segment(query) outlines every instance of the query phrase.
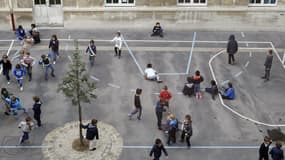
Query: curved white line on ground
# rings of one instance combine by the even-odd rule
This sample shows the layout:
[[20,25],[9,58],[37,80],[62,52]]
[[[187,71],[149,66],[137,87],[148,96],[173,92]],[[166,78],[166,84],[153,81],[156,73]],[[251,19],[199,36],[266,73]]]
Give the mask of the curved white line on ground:
[[[285,124],[274,124],[264,123],[253,119],[249,117],[247,117],[239,113],[233,109],[228,105],[225,104],[220,94],[219,97],[219,98],[222,105],[224,107],[230,111],[234,114],[238,116],[243,119],[247,120],[253,123],[266,126],[271,127],[285,127]],[[214,70],[213,69],[212,65],[212,61],[218,56],[225,52],[225,50],[221,50],[210,59],[208,65],[209,63],[210,70],[213,78],[217,83],[217,81]]]

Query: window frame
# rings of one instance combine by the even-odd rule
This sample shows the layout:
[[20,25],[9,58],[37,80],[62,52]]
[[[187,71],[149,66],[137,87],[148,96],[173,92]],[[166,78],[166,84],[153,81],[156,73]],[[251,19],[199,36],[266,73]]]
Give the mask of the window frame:
[[[51,2],[50,4],[51,0],[48,0],[49,2],[49,5],[62,5],[62,0],[59,0],[61,2],[59,4],[55,3],[57,4],[51,4]],[[53,0],[56,2],[57,0]]]
[[[45,0],[45,4],[36,4],[36,0],[34,0],[33,3],[33,5],[42,6],[46,6],[48,2],[47,1],[49,0]],[[40,2],[42,1],[40,0],[39,0]]]
[[205,0],[205,3],[194,3],[194,0],[189,0],[192,2],[188,3],[183,2],[185,3],[179,3],[179,0],[177,0],[177,6],[203,6],[204,7],[208,6],[208,0]]
[[132,7],[136,6],[136,0],[132,0],[135,2],[133,3],[122,3],[123,0],[117,0],[120,2],[116,4],[112,3],[111,4],[106,2],[108,1],[106,0],[104,0],[104,6],[107,7]]
[[278,0],[276,0],[275,4],[266,4],[265,5],[264,0],[261,0],[261,3],[259,4],[254,3],[250,3],[250,0],[248,0],[248,6],[253,7],[276,7],[278,4]]

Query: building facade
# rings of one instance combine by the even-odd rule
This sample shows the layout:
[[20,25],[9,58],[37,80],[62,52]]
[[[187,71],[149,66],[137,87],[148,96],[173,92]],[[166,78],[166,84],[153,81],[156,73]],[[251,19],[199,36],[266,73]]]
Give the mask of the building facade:
[[186,23],[195,26],[205,27],[210,26],[218,28],[219,24],[231,27],[235,27],[240,24],[246,24],[254,26],[259,26],[265,29],[273,26],[277,29],[284,28],[285,0],[0,0],[0,22],[6,23],[10,21],[10,13],[13,12],[15,17],[16,24],[19,24],[25,21],[29,21],[44,26],[63,26],[65,22],[75,18],[76,17],[81,19],[88,18],[99,21],[118,21],[122,22],[131,21],[164,21],[172,23],[181,24]]

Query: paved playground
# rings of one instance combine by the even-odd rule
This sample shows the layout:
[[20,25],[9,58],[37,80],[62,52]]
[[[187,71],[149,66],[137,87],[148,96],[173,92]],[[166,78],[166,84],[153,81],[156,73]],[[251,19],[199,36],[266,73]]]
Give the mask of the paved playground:
[[[182,31],[168,30],[164,38],[149,36],[151,32],[144,30],[131,30],[121,30],[124,40],[121,59],[114,57],[113,45],[110,41],[113,37],[114,30],[96,30],[92,31],[70,30],[41,30],[42,43],[32,46],[31,54],[38,62],[40,55],[48,53],[48,40],[53,33],[57,34],[60,42],[60,57],[55,66],[55,78],[50,77],[48,81],[44,81],[44,72],[38,64],[33,65],[33,81],[24,80],[24,91],[20,92],[14,79],[8,87],[5,79],[2,75],[0,79],[1,88],[5,87],[10,91],[21,98],[24,106],[31,108],[33,103],[32,96],[36,95],[40,96],[43,102],[42,109],[42,119],[43,127],[34,129],[31,135],[31,141],[27,148],[15,148],[21,134],[17,127],[18,123],[13,117],[0,114],[0,154],[1,160],[44,160],[41,150],[47,150],[42,145],[43,140],[50,131],[67,123],[78,119],[77,108],[71,105],[70,101],[61,94],[56,92],[57,86],[71,62],[70,56],[74,50],[73,39],[79,39],[79,48],[86,63],[90,76],[97,84],[96,93],[98,97],[90,104],[83,104],[83,117],[88,120],[95,117],[100,121],[113,125],[120,134],[123,139],[122,153],[119,160],[146,160],[155,138],[161,138],[166,145],[166,135],[157,129],[154,107],[158,99],[158,94],[163,85],[167,85],[173,96],[170,105],[171,110],[181,122],[186,114],[191,114],[193,123],[193,135],[191,139],[192,149],[186,149],[184,144],[178,143],[167,148],[170,160],[201,160],[205,159],[218,160],[240,159],[244,160],[257,159],[259,146],[262,142],[264,135],[270,135],[274,140],[279,139],[285,140],[284,134],[285,124],[284,95],[285,69],[282,63],[283,59],[285,34],[277,32],[198,32],[186,30]],[[203,98],[199,100],[193,97],[186,97],[181,92],[187,76],[193,75],[196,70],[200,70],[205,79],[201,85],[202,89],[210,85],[210,80],[215,79],[220,87],[228,81],[232,81],[238,97],[232,101],[218,99],[214,100],[207,93],[203,93]],[[2,32],[0,40],[0,55],[9,52],[10,59],[14,58],[13,65],[16,64],[17,50],[21,47],[12,32]],[[129,120],[127,115],[133,108],[133,97],[135,88],[142,88],[142,103],[143,109],[142,120]],[[239,52],[236,57],[237,63],[233,65],[227,65],[227,54],[225,50],[229,34],[234,34],[239,43]],[[147,63],[152,63],[154,68],[160,73],[160,77],[164,82],[160,84],[144,80],[142,75]],[[271,72],[271,80],[267,82],[260,78],[264,73],[264,61],[269,48],[274,50],[274,60]],[[95,66],[91,68],[88,62],[88,56],[83,54],[88,44],[90,39],[94,39],[97,47],[97,56],[95,60]],[[24,114],[20,114],[20,120],[25,118]],[[33,111],[29,109],[30,115]]]

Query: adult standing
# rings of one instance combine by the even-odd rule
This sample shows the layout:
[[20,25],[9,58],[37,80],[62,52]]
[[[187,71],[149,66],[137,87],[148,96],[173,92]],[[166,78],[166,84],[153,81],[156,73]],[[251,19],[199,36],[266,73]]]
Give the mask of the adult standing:
[[121,37],[121,33],[120,32],[116,32],[115,37],[110,41],[115,42],[115,48],[114,46],[115,54],[114,56],[118,56],[119,60],[121,56],[122,41]]
[[168,154],[165,148],[164,147],[163,143],[162,143],[161,139],[157,139],[156,138],[155,143],[152,148],[149,155],[151,159],[153,154],[154,158],[153,160],[159,160],[160,156],[161,158],[162,150],[167,158],[168,158]]
[[282,148],[281,150],[282,146],[282,142],[281,141],[277,141],[276,144],[276,146],[271,149],[270,154],[272,158],[272,160],[284,160],[284,154]]
[[142,92],[142,89],[138,88],[136,89],[136,93],[134,97],[134,104],[135,108],[132,112],[128,114],[130,120],[131,120],[132,116],[133,115],[137,113],[138,113],[137,119],[140,120],[141,120],[142,108],[140,97]]
[[236,40],[235,41],[235,37],[234,35],[230,35],[229,40],[227,45],[228,61],[229,64],[233,64],[235,63],[235,59],[234,54],[236,54],[238,50],[238,44]]
[[265,75],[261,78],[265,79],[265,83],[267,81],[269,81],[270,73],[271,68],[273,60],[273,51],[271,50],[270,49],[267,53],[267,54],[264,65],[265,67]]
[[53,64],[55,64],[57,59],[57,56],[59,56],[59,42],[56,35],[54,35],[56,34],[52,35],[49,45],[49,49],[51,49],[52,56],[53,60]]
[[20,122],[18,126],[18,128],[22,130],[23,134],[20,139],[20,142],[19,143],[21,144],[28,140],[29,140],[29,134],[32,130],[34,125],[32,121],[32,118],[31,117],[27,117],[25,120],[25,121]]
[[7,55],[3,55],[1,61],[0,59],[0,64],[2,64],[3,72],[3,74],[6,78],[8,86],[10,83],[10,78],[9,73],[12,68],[12,65]]
[[85,52],[85,54],[89,53],[89,58],[90,64],[93,68],[94,64],[94,63],[96,55],[96,48],[94,40],[90,40],[90,42]]
[[[92,123],[89,123],[86,125],[81,124],[81,125],[83,129],[87,129],[86,134],[86,138],[89,142],[89,150],[92,151],[96,150],[96,142],[99,138],[99,134],[97,126],[97,121],[96,119],[92,119],[91,122]],[[96,140],[95,138],[96,136]]]

